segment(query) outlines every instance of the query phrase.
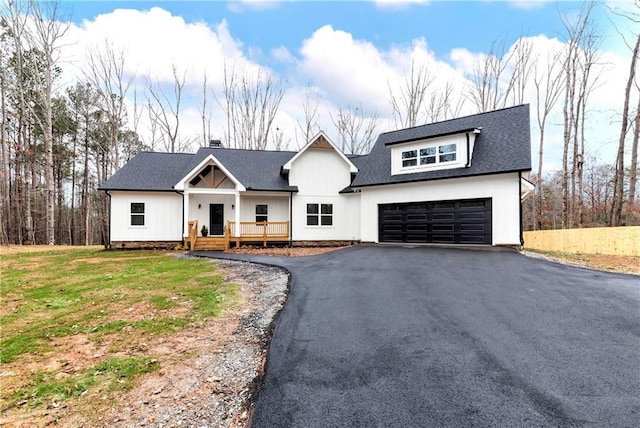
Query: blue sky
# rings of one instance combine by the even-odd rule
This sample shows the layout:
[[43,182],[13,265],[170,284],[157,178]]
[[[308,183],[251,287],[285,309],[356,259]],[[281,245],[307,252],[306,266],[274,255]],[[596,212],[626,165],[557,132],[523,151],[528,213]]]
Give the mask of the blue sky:
[[[319,99],[318,126],[335,139],[332,119],[340,108],[358,106],[368,114],[380,116],[379,133],[394,127],[388,98],[390,86],[398,87],[413,61],[428,66],[437,78],[437,86],[451,81],[457,89],[456,96],[465,99],[470,70],[495,41],[503,44],[506,51],[521,37],[531,39],[538,56],[533,67],[541,67],[548,50],[562,48],[564,29],[561,17],[572,20],[580,9],[582,2],[533,0],[493,1],[414,1],[402,3],[387,0],[382,3],[371,1],[288,1],[284,2],[160,1],[64,1],[75,25],[69,35],[70,64],[82,70],[85,50],[99,45],[107,39],[126,52],[128,72],[137,76],[134,85],[139,97],[149,79],[166,86],[171,83],[171,67],[174,63],[187,77],[180,133],[185,141],[195,141],[202,126],[198,106],[201,101],[202,76],[207,72],[212,97],[220,95],[223,63],[235,63],[243,70],[262,70],[286,80],[286,92],[276,122],[293,149],[301,145],[297,131],[304,94],[311,89]],[[615,151],[622,96],[630,55],[611,23],[607,5],[620,5],[614,0],[596,3],[593,20],[601,35],[599,72],[601,76],[592,97],[589,111],[587,151],[589,155],[609,161]],[[549,170],[557,170],[561,157],[562,121],[557,107],[549,122],[545,163]],[[532,153],[536,164],[537,138],[533,87],[530,83],[525,101],[532,104]],[[211,113],[214,138],[224,138],[222,113],[213,106]],[[632,35],[639,28],[612,16],[624,32]],[[460,114],[475,113],[467,101]],[[65,76],[81,76],[80,72],[71,70]],[[142,125],[137,131],[145,137],[145,129]]]
[[[468,1],[445,1],[441,0],[423,4],[406,4],[398,6],[384,6],[368,1],[287,1],[260,6],[261,2],[251,3],[215,1],[66,1],[76,23],[119,8],[146,10],[158,6],[191,22],[197,21],[216,23],[224,19],[229,23],[230,32],[248,46],[259,47],[265,52],[283,45],[294,51],[303,39],[307,38],[317,29],[328,24],[337,29],[348,31],[356,38],[369,40],[382,48],[406,44],[413,39],[423,37],[427,39],[429,47],[439,56],[445,56],[452,48],[463,47],[476,52],[486,51],[493,41],[500,40],[512,44],[519,36],[544,34],[550,37],[560,37],[562,32],[561,14],[566,13],[569,17],[578,10],[581,3],[573,1],[550,2]],[[605,21],[603,2],[596,9],[596,23]]]

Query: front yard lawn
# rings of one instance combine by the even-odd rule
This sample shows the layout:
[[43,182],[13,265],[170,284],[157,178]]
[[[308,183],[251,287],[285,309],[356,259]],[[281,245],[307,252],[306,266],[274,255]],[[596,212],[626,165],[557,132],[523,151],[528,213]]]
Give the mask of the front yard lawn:
[[100,402],[115,400],[121,392],[132,387],[140,375],[162,369],[165,357],[153,354],[154,345],[168,336],[221,315],[224,309],[239,301],[238,286],[226,282],[209,259],[179,259],[169,252],[147,251],[124,252],[102,250],[98,247],[53,249],[37,252],[11,251],[5,248],[0,249],[1,286],[0,296],[0,425],[8,422],[4,417],[9,410],[55,407],[66,401],[81,396],[90,403],[91,397],[100,395]]

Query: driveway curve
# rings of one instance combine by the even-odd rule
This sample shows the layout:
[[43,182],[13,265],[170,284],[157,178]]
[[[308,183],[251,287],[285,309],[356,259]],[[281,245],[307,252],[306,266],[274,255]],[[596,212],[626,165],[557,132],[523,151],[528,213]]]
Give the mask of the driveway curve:
[[617,427],[636,426],[640,417],[640,278],[566,266],[527,257],[513,251],[470,250],[447,248],[361,245],[317,256],[291,259],[201,252],[197,255],[245,260],[284,267],[292,273],[291,292],[277,323],[270,347],[263,386],[252,416],[251,427],[340,427],[599,426]]

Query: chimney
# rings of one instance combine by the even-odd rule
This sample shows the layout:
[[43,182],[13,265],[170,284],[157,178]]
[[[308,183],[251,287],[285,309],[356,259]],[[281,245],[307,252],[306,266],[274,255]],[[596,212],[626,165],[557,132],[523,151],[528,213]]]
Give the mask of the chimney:
[[209,146],[211,148],[223,148],[221,140],[216,140],[212,139],[211,141],[210,139]]

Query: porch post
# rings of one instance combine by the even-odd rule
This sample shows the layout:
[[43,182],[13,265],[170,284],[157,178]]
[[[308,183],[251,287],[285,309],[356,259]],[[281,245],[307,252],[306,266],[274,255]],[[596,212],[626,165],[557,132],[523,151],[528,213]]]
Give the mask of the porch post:
[[188,226],[190,218],[189,209],[189,199],[190,195],[186,188],[183,193],[183,235],[183,239],[187,238],[190,233]]
[[235,226],[235,232],[234,236],[239,238],[241,229],[240,220],[240,195],[239,191],[235,191],[235,209],[234,211],[236,228]]

